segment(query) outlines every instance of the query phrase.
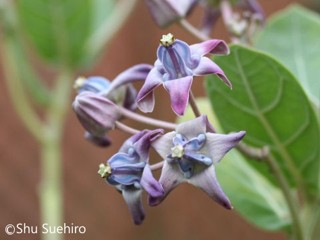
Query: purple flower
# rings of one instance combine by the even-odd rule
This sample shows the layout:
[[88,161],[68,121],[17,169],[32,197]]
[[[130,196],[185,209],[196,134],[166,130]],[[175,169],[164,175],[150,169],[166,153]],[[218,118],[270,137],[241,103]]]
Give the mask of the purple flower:
[[181,19],[182,18],[186,17],[191,11],[193,7],[194,7],[198,0],[145,0],[145,2],[154,20],[158,26],[162,27],[166,27],[172,23]]
[[108,160],[106,165],[101,164],[98,173],[110,184],[117,188],[122,194],[128,206],[133,218],[135,224],[141,224],[145,216],[141,201],[141,194],[144,189],[150,196],[155,198],[160,197],[164,194],[163,188],[152,175],[150,167],[148,163],[149,161],[149,150],[152,141],[154,141],[162,132],[162,130],[143,130],[130,138],[123,144],[119,151]]
[[159,181],[164,190],[164,195],[157,197],[149,197],[149,204],[153,206],[157,205],[162,202],[169,192],[182,182],[187,182],[202,189],[214,200],[223,206],[228,209],[232,208],[231,204],[228,198],[222,190],[216,177],[215,170],[215,165],[222,159],[224,155],[236,145],[245,135],[244,131],[228,134],[217,134],[212,131],[213,128],[208,121],[206,116],[201,116],[193,120],[181,124],[177,126],[176,131],[170,132],[157,139],[152,145],[161,157],[165,159],[161,175]]
[[220,67],[204,55],[211,53],[212,54],[228,54],[229,50],[225,42],[221,40],[210,40],[189,46],[188,44],[180,40],[175,40],[172,34],[162,35],[161,44],[158,48],[157,53],[157,59],[154,66],[148,75],[144,84],[137,96],[138,106],[143,112],[152,112],[155,103],[153,90],[162,84],[168,92],[171,100],[171,106],[174,112],[179,115],[183,115],[188,103],[190,89],[193,80],[193,76],[198,76],[210,74],[215,74],[220,78],[231,88],[231,84]]
[[87,131],[85,134],[85,138],[96,145],[102,147],[108,147],[111,143],[109,138],[104,135],[109,131],[114,128],[114,123],[122,117],[118,110],[116,104],[133,111],[137,108],[136,97],[137,93],[131,82],[145,79],[152,67],[151,65],[145,64],[138,64],[122,72],[111,82],[107,79],[103,77],[97,76],[87,78],[79,77],[75,82],[74,87],[79,92],[73,104],[73,108],[76,113],[78,118],[83,126]]

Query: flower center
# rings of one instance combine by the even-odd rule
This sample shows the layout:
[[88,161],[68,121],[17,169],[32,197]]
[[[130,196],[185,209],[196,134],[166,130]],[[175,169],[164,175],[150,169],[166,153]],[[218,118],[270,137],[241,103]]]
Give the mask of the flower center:
[[106,164],[101,163],[99,166],[98,174],[103,178],[106,178],[110,176],[112,171],[110,165],[108,163]]
[[173,35],[174,34],[169,33],[166,35],[162,35],[162,38],[160,40],[160,44],[165,47],[169,47],[170,46],[174,43],[175,39]]
[[75,90],[79,90],[84,84],[87,80],[88,79],[82,76],[81,76],[79,77],[78,77],[74,83],[73,87]]
[[184,147],[181,145],[179,144],[175,146],[172,148],[171,147],[172,153],[172,157],[177,158],[182,158],[184,154]]

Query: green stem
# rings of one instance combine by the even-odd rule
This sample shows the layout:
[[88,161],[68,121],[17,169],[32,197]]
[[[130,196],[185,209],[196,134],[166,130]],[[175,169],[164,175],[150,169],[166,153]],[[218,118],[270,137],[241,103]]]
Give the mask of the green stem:
[[266,157],[265,159],[272,171],[272,172],[277,180],[286,200],[288,205],[292,220],[292,225],[293,232],[295,235],[295,240],[302,240],[304,239],[301,222],[300,220],[299,213],[298,204],[295,197],[293,195],[290,190],[289,184],[287,182],[281,170],[276,161],[271,153],[269,153]]
[[[49,224],[49,226],[61,226],[63,223],[63,191],[62,187],[61,144],[60,138],[57,138],[53,130],[48,127],[45,132],[45,138],[42,142],[41,147],[41,182],[39,190],[40,209],[41,219],[41,224]],[[48,234],[44,234],[42,237],[43,240],[58,240],[62,239],[62,234],[57,234],[52,233]]]
[[41,141],[42,137],[41,129],[43,125],[42,121],[38,117],[30,102],[25,90],[23,87],[22,80],[18,68],[19,64],[18,58],[20,53],[16,51],[14,40],[10,37],[6,36],[3,41],[2,56],[2,63],[4,71],[7,88],[13,104],[15,110],[24,125],[29,132],[34,136],[37,141]]
[[[70,106],[71,80],[71,75],[69,71],[65,69],[61,69],[57,79],[55,88],[53,91],[53,96],[52,103],[47,113],[47,123],[44,128],[43,140],[41,143],[41,161],[42,159],[41,174],[42,174],[39,194],[40,198],[41,214],[41,223],[47,223],[51,226],[59,226],[63,225],[63,208],[62,165],[61,146],[63,127],[67,110]],[[44,234],[42,240],[59,240],[64,237],[60,234]]]

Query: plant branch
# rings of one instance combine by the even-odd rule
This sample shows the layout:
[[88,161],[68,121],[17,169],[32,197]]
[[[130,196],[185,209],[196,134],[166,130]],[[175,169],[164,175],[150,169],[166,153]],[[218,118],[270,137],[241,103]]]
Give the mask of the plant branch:
[[192,35],[198,39],[202,41],[210,40],[211,39],[198,29],[196,28],[192,25],[185,19],[181,19],[179,22],[179,25],[188,32]]
[[269,153],[266,157],[265,159],[274,174],[274,175],[277,180],[287,202],[292,219],[292,220],[293,227],[292,228],[296,235],[296,240],[302,240],[304,239],[302,229],[302,227],[299,215],[298,206],[297,202],[294,197],[290,190],[289,184],[287,182],[278,164],[275,159],[271,153]]
[[136,129],[135,129],[124,124],[118,121],[115,122],[115,127],[124,132],[126,132],[133,135],[134,134],[138,133],[140,131]]
[[202,116],[201,115],[201,113],[198,107],[194,96],[191,90],[190,89],[189,96],[189,103],[193,112],[196,117]]
[[37,115],[31,104],[23,86],[22,81],[20,77],[18,68],[19,64],[18,60],[19,56],[19,52],[17,52],[14,43],[14,39],[7,36],[3,41],[2,56],[2,63],[4,71],[6,84],[14,107],[19,117],[22,121],[27,130],[34,136],[37,141],[41,141],[43,137],[42,132],[43,123],[42,122]]
[[164,121],[151,118],[147,117],[126,109],[126,108],[119,106],[119,108],[121,112],[122,115],[133,120],[144,123],[150,125],[162,128],[169,129],[175,129],[177,125],[174,123]]
[[157,170],[163,167],[164,161],[162,161],[155,164],[151,165],[150,164],[150,168],[152,171]]

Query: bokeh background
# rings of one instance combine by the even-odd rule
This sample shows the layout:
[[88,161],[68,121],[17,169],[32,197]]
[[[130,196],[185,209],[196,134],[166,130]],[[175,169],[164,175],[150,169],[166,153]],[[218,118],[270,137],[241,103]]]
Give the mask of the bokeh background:
[[[100,149],[90,144],[83,139],[83,130],[72,111],[71,103],[64,134],[63,155],[63,179],[64,185],[65,223],[71,225],[86,226],[86,234],[66,235],[65,240],[97,239],[116,240],[138,239],[143,240],[170,239],[199,240],[210,239],[265,240],[281,240],[286,238],[283,234],[265,232],[248,223],[234,211],[227,211],[220,207],[198,189],[186,184],[180,186],[158,207],[152,208],[145,205],[147,216],[142,226],[134,226],[122,196],[109,186],[97,175],[98,165],[114,154],[128,135],[118,131],[111,132],[110,136],[113,141],[113,145],[106,149]],[[40,239],[40,235],[17,235],[9,236],[5,235],[4,229],[7,224],[25,223],[30,226],[40,226],[39,202],[37,196],[37,191],[40,180],[40,164],[37,144],[24,128],[13,110],[3,79],[2,68],[1,72],[0,89],[0,120],[1,124],[0,133],[0,239],[14,239],[33,240]],[[160,36],[169,32],[189,43],[194,43],[198,41],[176,25],[164,30],[158,29],[151,19],[145,5],[141,0],[135,10],[126,23],[110,43],[100,59],[90,71],[78,73],[80,75],[100,75],[112,79],[120,72],[134,64],[143,62],[152,64],[156,56],[156,50]],[[167,95],[163,89],[159,88],[156,93],[157,105],[153,117],[174,121],[175,117],[171,111]],[[269,0],[260,0],[268,16],[292,3],[297,2],[310,6],[311,1]],[[228,40],[226,33],[220,20],[211,36]],[[194,83],[193,88],[195,95],[204,97],[203,80],[197,79]],[[190,17],[190,21],[194,24],[199,24],[201,17],[201,12],[198,8]],[[143,128],[139,124],[132,122],[127,122],[134,127]],[[159,157],[155,155],[153,161],[158,161]]]

